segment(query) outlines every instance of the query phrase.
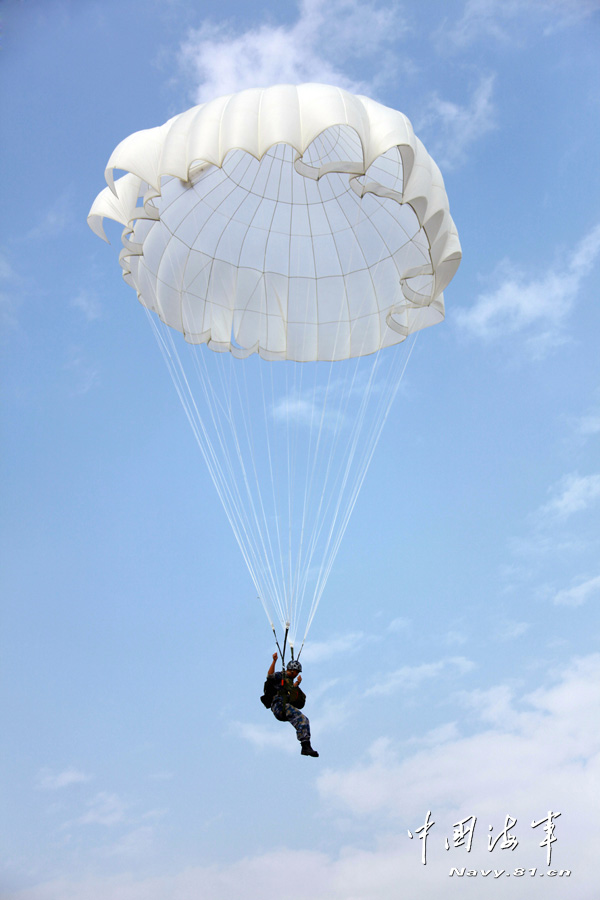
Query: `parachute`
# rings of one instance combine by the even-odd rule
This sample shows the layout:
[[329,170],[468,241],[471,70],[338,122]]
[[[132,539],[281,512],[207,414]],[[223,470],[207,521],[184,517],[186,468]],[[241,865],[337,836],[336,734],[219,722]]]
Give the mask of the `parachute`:
[[[294,649],[307,635],[408,358],[401,350],[407,337],[444,319],[443,293],[462,257],[441,173],[402,113],[330,85],[302,84],[247,90],[194,107],[159,126],[131,134],[112,153],[105,172],[107,186],[94,201],[87,221],[94,232],[106,240],[102,220],[107,217],[124,225],[119,259],[125,281],[134,288],[151,325],[273,631],[277,619]],[[115,181],[114,170],[126,172]]]

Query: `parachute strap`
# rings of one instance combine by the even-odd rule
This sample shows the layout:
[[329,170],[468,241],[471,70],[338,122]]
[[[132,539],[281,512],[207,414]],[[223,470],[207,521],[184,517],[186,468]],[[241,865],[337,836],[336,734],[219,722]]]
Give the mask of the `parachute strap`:
[[[286,624],[286,628],[284,638],[283,647],[283,651],[280,647],[273,622],[271,621],[271,626],[275,640],[276,645],[278,649],[280,655],[282,666],[282,673],[286,672],[285,671],[285,664],[284,660],[287,641],[290,625],[289,621]],[[293,661],[294,657],[293,646],[289,645],[291,646],[291,656]],[[282,683],[283,686],[283,680]]]
[[[286,622],[286,628],[284,638],[283,649],[282,658],[281,656],[282,662],[282,672],[285,671],[285,667],[284,660],[287,640],[290,626],[290,622]],[[293,659],[293,654],[292,657]]]

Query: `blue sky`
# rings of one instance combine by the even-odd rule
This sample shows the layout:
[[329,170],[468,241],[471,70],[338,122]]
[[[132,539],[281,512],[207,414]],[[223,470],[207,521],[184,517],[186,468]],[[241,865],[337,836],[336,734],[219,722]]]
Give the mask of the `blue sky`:
[[[598,148],[600,12],[593,0],[471,0],[391,4],[336,0],[296,3],[90,2],[3,0],[2,14],[3,234],[0,255],[3,378],[2,665],[3,742],[2,896],[14,900],[145,900],[281,896],[295,900],[390,900],[405,894],[430,899],[463,892],[464,877],[448,875],[451,866],[539,871],[477,888],[478,896],[547,897],[546,850],[531,822],[559,810],[552,864],[573,874],[561,880],[560,896],[591,900],[597,890],[600,669],[599,635],[600,375],[598,363],[600,243]],[[403,111],[442,169],[464,259],[446,294],[446,322],[421,334],[331,575],[305,651],[304,685],[319,760],[301,759],[292,730],[276,722],[257,702],[273,648],[270,629],[139,305],[119,275],[117,229],[108,248],[91,233],[85,221],[113,147],[131,132],[158,124],[194,104],[244,87],[303,81],[330,82]],[[487,851],[489,825],[498,835],[508,814],[517,819],[518,849]],[[476,815],[473,850],[451,846],[454,822]],[[416,834],[430,809],[434,820],[425,867]]]

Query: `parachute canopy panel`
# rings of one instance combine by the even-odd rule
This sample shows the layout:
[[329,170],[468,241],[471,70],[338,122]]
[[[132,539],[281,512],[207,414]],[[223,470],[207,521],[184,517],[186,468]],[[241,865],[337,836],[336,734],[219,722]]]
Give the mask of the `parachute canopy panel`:
[[[403,114],[373,101],[327,85],[309,84],[248,90],[195,107],[154,128],[135,133],[121,142],[110,157],[106,172],[108,185],[95,200],[87,220],[94,231],[104,238],[102,219],[108,216],[124,225],[120,260],[125,280],[135,289],[141,302],[190,342],[242,357],[257,353],[264,358],[300,361],[339,360],[367,355],[403,340],[408,334],[444,319],[443,291],[459,265],[461,252],[440,172]],[[114,181],[114,169],[127,172]]]

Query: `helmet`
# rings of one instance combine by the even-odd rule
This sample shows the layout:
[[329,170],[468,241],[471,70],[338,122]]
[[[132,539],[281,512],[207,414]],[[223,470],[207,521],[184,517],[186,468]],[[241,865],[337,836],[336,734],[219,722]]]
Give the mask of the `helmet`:
[[298,660],[291,660],[286,666],[286,671],[292,671],[298,673],[302,672],[302,666]]

